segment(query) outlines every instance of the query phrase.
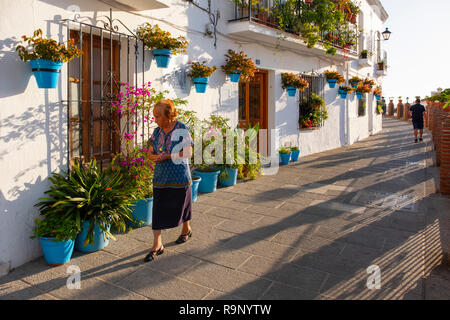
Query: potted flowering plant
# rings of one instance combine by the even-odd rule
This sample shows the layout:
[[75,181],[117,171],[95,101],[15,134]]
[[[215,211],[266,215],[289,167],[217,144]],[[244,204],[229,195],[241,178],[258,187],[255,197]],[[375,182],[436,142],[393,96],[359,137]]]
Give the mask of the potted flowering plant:
[[204,63],[194,62],[191,65],[190,76],[193,80],[196,90],[197,93],[205,93],[206,91],[207,85],[209,81],[209,77],[217,70],[217,67],[215,66],[210,67],[206,65],[206,61],[202,62]]
[[377,86],[374,90],[373,88],[373,93],[378,101],[379,99],[380,101],[382,94],[382,88],[378,86],[378,88]]
[[355,90],[363,81],[364,80],[360,78],[356,76],[352,77],[349,81],[349,83]]
[[157,64],[158,68],[167,68],[170,62],[171,55],[175,55],[185,53],[187,48],[188,42],[182,35],[177,38],[172,37],[170,32],[165,31],[159,28],[157,24],[153,26],[148,22],[138,28],[136,34],[144,43],[146,47],[153,51]]
[[346,99],[347,95],[348,94],[352,92],[353,90],[353,88],[349,86],[340,86],[339,88],[339,92],[341,99]]
[[39,88],[56,88],[63,63],[71,61],[73,59],[82,55],[82,51],[75,46],[73,39],[68,40],[66,44],[58,42],[52,39],[45,39],[42,37],[43,33],[41,29],[35,30],[32,37],[22,36],[22,39],[28,43],[28,47],[19,44],[16,49],[21,60],[25,62],[29,61],[36,79]]
[[371,90],[373,87],[374,85],[375,87],[375,83],[376,84],[374,80],[366,78],[363,82],[363,86],[368,86]]
[[329,70],[325,71],[325,76],[329,84],[330,88],[335,88],[336,84],[341,84],[345,82],[345,80],[343,76],[338,72],[334,71],[330,71]]
[[226,59],[226,63],[222,67],[223,72],[229,75],[231,82],[238,82],[242,77],[242,80],[247,81],[251,79],[254,75],[257,69],[252,59],[248,58],[242,50],[239,54],[230,49],[226,55],[225,54]]
[[287,89],[289,97],[295,97],[296,91],[298,89],[301,91],[305,90],[304,89],[309,87],[309,83],[299,75],[296,75],[292,73],[283,73],[281,74],[282,82],[282,88]]
[[370,93],[371,91],[370,87],[367,85],[359,85],[356,89],[355,91],[358,99],[362,99],[362,95],[366,93]]

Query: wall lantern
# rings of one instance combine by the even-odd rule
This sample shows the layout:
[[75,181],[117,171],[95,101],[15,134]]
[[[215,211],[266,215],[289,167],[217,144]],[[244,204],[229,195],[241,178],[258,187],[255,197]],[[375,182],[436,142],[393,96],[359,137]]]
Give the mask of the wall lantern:
[[382,34],[385,41],[386,39],[386,41],[390,39],[391,33],[388,29],[387,27],[386,29]]

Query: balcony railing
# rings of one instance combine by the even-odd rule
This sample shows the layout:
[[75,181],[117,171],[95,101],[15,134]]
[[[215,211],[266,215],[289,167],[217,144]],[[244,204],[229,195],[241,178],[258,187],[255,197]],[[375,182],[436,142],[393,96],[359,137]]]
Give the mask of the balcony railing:
[[[243,5],[239,5],[235,4],[235,17],[228,22],[245,21],[251,21],[275,29],[279,30],[301,37],[300,32],[295,27],[298,23],[298,17],[300,19],[301,9],[296,10],[288,9],[282,4],[274,4],[273,0],[258,1],[258,4],[251,6],[245,5],[249,0],[242,0]],[[323,31],[320,35],[319,43],[323,43],[328,40],[334,48],[343,50],[344,49],[357,56],[357,45],[347,46],[343,47],[338,40],[338,32],[323,33]],[[286,18],[283,22],[283,27],[280,28],[277,15],[273,13],[275,9]]]

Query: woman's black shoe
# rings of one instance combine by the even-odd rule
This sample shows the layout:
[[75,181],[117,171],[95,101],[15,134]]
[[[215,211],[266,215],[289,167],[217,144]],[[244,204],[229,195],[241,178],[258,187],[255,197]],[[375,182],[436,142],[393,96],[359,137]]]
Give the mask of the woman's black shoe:
[[189,233],[184,235],[180,235],[178,239],[176,240],[176,244],[180,244],[184,243],[188,241],[191,236],[192,238],[192,231],[189,231]]
[[156,256],[162,255],[164,252],[164,248],[162,245],[161,248],[159,250],[155,251],[150,251],[150,253],[145,257],[144,262],[149,262],[155,259],[153,258]]

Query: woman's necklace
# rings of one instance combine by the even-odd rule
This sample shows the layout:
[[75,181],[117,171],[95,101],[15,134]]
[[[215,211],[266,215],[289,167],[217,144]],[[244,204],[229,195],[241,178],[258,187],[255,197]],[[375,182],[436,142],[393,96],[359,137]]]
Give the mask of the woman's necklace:
[[162,130],[164,134],[164,145],[159,148],[159,151],[162,152],[166,151],[166,142],[168,135],[173,129],[175,127],[176,121],[174,121],[175,123],[174,125],[173,122],[169,125],[166,127],[171,129],[166,133],[164,129],[166,128],[161,128],[164,130]]

